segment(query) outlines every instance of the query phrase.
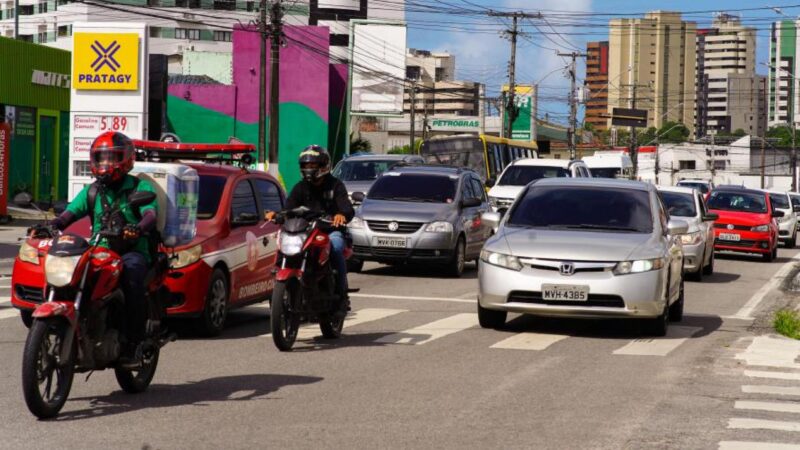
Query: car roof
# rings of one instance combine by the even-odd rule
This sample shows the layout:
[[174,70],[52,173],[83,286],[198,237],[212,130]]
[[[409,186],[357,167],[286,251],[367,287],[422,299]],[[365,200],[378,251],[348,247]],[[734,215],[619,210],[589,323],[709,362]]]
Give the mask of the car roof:
[[513,162],[512,165],[517,166],[528,166],[551,167],[555,167],[568,168],[572,163],[577,162],[581,162],[583,161],[545,158],[522,158],[524,159],[519,159]]
[[678,184],[683,183],[697,183],[710,184],[710,181],[699,179],[684,179],[678,181]]
[[180,163],[195,169],[199,175],[213,175],[225,177],[229,177],[240,174],[249,173],[268,177],[274,180],[272,176],[266,172],[257,170],[244,169],[236,166],[225,164],[199,163],[197,162],[185,162]]
[[687,187],[673,186],[656,186],[658,191],[669,192],[681,193],[690,194],[697,192],[694,188]]
[[470,169],[458,167],[442,165],[428,164],[430,165],[407,165],[395,166],[383,174],[385,175],[391,173],[410,173],[419,174],[442,175],[447,176],[460,175],[466,173],[476,173]]
[[557,178],[547,178],[541,179],[535,182],[535,186],[578,186],[582,187],[589,186],[607,188],[617,188],[645,191],[656,190],[652,184],[638,181],[617,179],[605,178],[593,178],[579,177],[575,178],[563,177]]
[[747,188],[739,186],[725,186],[716,188],[711,192],[728,192],[739,193],[760,194],[766,194],[766,192],[761,190]]
[[353,155],[346,158],[341,161],[348,161],[346,162],[355,161],[372,161],[377,160],[402,161],[414,157],[418,157],[418,155],[387,154],[362,154],[360,155]]
[[762,191],[772,194],[783,194],[787,195],[790,193],[786,191],[775,190],[765,189]]

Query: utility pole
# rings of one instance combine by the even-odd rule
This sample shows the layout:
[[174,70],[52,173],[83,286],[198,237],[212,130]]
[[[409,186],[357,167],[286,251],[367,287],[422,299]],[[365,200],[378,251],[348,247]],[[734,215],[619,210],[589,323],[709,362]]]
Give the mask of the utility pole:
[[19,39],[19,0],[15,0],[14,3],[14,38],[15,40]]
[[[630,140],[629,149],[632,166],[632,172],[631,179],[635,180],[638,175],[638,149],[637,142],[636,127],[632,126],[630,128]],[[621,84],[620,88],[628,87],[631,88],[630,107],[632,109],[636,109],[637,93],[637,88],[642,87],[649,87],[648,85],[630,84]]]
[[267,51],[266,49],[268,36],[267,27],[267,0],[260,0],[260,19],[258,25],[260,36],[260,58],[259,81],[259,112],[258,135],[257,163],[262,169],[265,161],[266,145],[266,125],[265,121],[266,101],[267,94],[266,91],[266,71]]
[[660,151],[659,144],[659,138],[660,136],[658,132],[656,132],[655,141],[655,164],[654,168],[655,182],[656,185],[659,185],[660,156],[659,155]]
[[270,94],[269,137],[269,171],[273,176],[278,177],[278,165],[279,157],[278,152],[279,146],[279,91],[280,69],[280,49],[283,37],[283,6],[281,0],[273,0],[270,11],[270,33],[271,43],[270,66]]
[[568,132],[570,159],[576,159],[576,153],[577,143],[576,139],[577,131],[577,118],[576,77],[576,58],[581,57],[585,57],[588,55],[574,51],[570,53],[558,53],[558,56],[567,56],[572,58],[572,61],[569,67],[569,73],[571,85],[569,100],[570,110],[570,126]]
[[410,104],[411,102],[410,110],[410,140],[409,149],[412,154],[416,153],[415,152],[415,127],[416,93],[416,82],[415,78],[410,80],[411,85],[410,92]]
[[791,166],[790,171],[792,175],[792,180],[791,187],[793,192],[797,192],[797,161],[796,138],[796,123],[793,115],[791,118],[792,124],[792,146],[790,156],[790,162]]
[[506,115],[505,132],[505,137],[509,139],[513,138],[512,133],[513,123],[516,119],[518,114],[518,109],[515,101],[516,87],[515,81],[516,53],[517,38],[521,33],[518,28],[518,23],[519,19],[532,19],[536,18],[540,19],[543,17],[541,13],[507,12],[490,11],[488,15],[493,17],[512,18],[512,26],[510,30],[506,30],[505,33],[510,39],[511,43],[511,51],[509,65],[509,88],[505,106]]
[[429,124],[428,119],[428,103],[426,99],[423,99],[423,104],[424,114],[423,112],[422,140],[424,141],[428,139]]
[[711,180],[712,185],[714,184],[715,170],[715,138],[716,130],[709,130],[714,132],[711,133],[711,141],[710,164]]
[[761,137],[761,155],[760,153],[761,160],[760,185],[761,189],[765,189],[765,167],[766,163],[765,158],[765,137]]

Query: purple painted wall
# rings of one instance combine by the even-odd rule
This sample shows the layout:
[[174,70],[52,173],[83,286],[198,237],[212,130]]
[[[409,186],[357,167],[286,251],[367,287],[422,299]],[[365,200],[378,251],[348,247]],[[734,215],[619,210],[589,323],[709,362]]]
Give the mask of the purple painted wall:
[[232,117],[236,117],[236,109],[237,87],[229,85],[202,85],[180,84],[173,84],[168,86],[168,94],[191,102],[206,108],[226,115]]

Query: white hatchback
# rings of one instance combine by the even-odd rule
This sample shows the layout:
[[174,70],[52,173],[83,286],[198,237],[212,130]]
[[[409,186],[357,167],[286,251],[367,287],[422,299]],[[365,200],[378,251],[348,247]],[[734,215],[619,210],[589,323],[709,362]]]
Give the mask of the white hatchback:
[[585,163],[579,160],[541,159],[526,158],[517,160],[507,166],[489,192],[489,200],[493,210],[502,214],[509,209],[520,192],[532,181],[545,178],[576,178],[591,177],[591,173]]

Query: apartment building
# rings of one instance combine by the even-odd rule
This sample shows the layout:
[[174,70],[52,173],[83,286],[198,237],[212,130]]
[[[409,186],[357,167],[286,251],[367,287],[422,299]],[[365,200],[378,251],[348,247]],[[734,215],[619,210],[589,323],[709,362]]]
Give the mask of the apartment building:
[[601,42],[591,42],[587,43],[586,71],[585,86],[586,90],[585,103],[585,123],[590,124],[596,132],[608,129],[607,128],[608,95],[608,88],[609,80],[608,76],[609,50],[609,41],[603,41]]
[[612,112],[615,107],[630,107],[635,104],[636,108],[648,110],[648,126],[659,127],[669,121],[681,122],[690,129],[694,129],[696,58],[696,23],[682,20],[680,12],[655,11],[648,13],[642,19],[611,19],[609,32],[608,113]]
[[413,49],[408,49],[406,60],[406,78],[414,82],[405,88],[404,103],[404,113],[410,114],[412,107],[412,85],[414,90],[413,96],[415,113],[444,116],[478,116],[481,93],[481,85],[475,82],[455,80],[455,56],[447,53]]
[[797,89],[797,81],[795,77],[798,72],[797,49],[797,22],[789,20],[772,23],[770,37],[770,56],[768,82],[768,126],[771,127],[791,123],[792,119],[796,125],[800,119],[797,113],[798,106]]

